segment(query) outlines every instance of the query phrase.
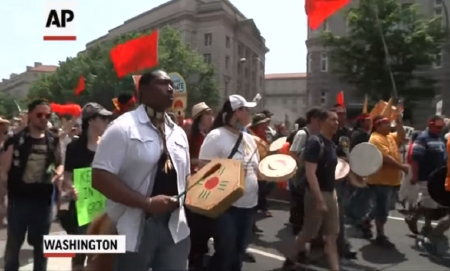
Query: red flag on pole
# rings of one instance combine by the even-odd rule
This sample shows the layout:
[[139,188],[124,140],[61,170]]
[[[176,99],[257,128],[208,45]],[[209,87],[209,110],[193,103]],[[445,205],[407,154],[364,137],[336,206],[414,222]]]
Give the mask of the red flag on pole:
[[351,1],[349,0],[305,0],[305,10],[308,17],[308,24],[310,28],[314,30],[318,28],[324,21],[346,5]]
[[118,77],[121,78],[131,73],[140,71],[144,69],[149,69],[158,65],[158,31],[154,31],[153,33],[126,42],[126,43],[118,45],[110,51],[110,55],[113,65]]
[[85,80],[84,76],[80,76],[79,81],[78,79],[78,83],[74,90],[75,95],[77,96],[82,93],[85,89]]
[[336,104],[341,106],[344,107],[345,105],[344,96],[344,92],[342,91],[340,91],[337,96],[336,99]]

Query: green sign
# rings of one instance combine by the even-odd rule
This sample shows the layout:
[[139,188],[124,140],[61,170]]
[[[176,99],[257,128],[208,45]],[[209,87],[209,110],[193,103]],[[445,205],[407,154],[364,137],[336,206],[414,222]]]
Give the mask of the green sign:
[[92,187],[91,168],[83,168],[79,169],[74,169],[73,175],[74,185],[78,192],[78,198],[76,202],[77,218],[79,226],[82,226],[90,223],[95,217],[103,212],[105,208],[106,198],[99,192]]

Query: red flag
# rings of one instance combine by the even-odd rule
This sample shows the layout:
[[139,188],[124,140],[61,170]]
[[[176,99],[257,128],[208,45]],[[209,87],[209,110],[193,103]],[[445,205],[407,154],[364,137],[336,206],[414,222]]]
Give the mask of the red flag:
[[351,1],[349,0],[305,0],[305,10],[308,17],[308,24],[311,29],[315,30],[329,17],[336,13],[340,9],[346,5]]
[[110,55],[113,65],[118,77],[121,78],[131,73],[140,71],[144,69],[149,69],[158,65],[158,31],[154,31],[152,34],[143,36],[129,41],[123,44],[118,45],[110,51]]
[[345,106],[344,97],[344,92],[342,91],[340,91],[337,96],[336,99],[336,104],[337,104],[343,107]]
[[84,76],[80,76],[78,83],[74,90],[75,95],[77,96],[82,93],[85,89],[85,80]]

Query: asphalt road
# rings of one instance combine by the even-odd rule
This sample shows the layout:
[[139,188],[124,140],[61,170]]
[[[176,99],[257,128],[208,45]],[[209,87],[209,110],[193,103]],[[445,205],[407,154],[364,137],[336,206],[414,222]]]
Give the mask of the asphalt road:
[[[346,232],[350,238],[351,243],[358,252],[358,259],[354,261],[348,261],[342,262],[342,271],[370,270],[374,268],[380,270],[412,271],[414,270],[421,271],[425,270],[442,271],[450,269],[450,253],[446,255],[445,259],[437,261],[424,255],[415,248],[415,240],[413,236],[409,234],[406,224],[404,223],[401,214],[393,211],[386,227],[386,234],[395,245],[396,243],[396,249],[387,250],[379,248],[373,245],[367,240],[361,239],[357,231],[347,226]],[[263,228],[263,233],[256,235],[249,250],[256,257],[256,263],[245,263],[243,270],[248,271],[275,270],[281,267],[282,262],[284,259],[283,254],[287,252],[291,247],[293,240],[290,229],[285,224],[288,219],[288,208],[287,204],[272,201],[271,206],[273,217],[267,218],[260,218],[257,223],[258,227]],[[32,252],[29,246],[24,245],[21,256],[22,270],[31,270],[32,256]],[[52,260],[49,265],[49,271],[55,270],[70,270],[70,259],[60,259],[58,260]],[[0,255],[3,256],[5,230],[0,230]],[[52,228],[53,233],[58,233],[62,229],[55,223]],[[326,263],[323,267],[310,266],[311,270],[326,270]],[[3,266],[3,258],[0,258],[0,266]],[[450,238],[450,233],[447,233],[447,237]]]

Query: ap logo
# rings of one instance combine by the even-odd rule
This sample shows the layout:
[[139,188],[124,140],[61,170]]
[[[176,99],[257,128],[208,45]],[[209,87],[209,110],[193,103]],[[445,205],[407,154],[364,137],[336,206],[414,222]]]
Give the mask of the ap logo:
[[44,40],[49,41],[76,41],[76,30],[75,25],[77,17],[75,13],[75,2],[57,1],[59,2],[47,2],[45,8],[44,16],[45,20],[44,29]]

